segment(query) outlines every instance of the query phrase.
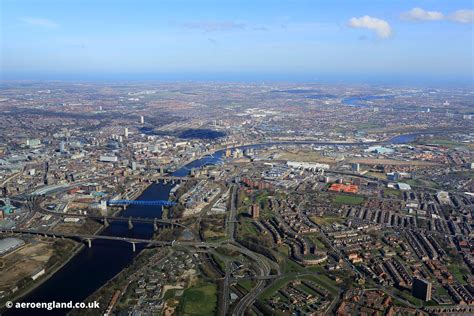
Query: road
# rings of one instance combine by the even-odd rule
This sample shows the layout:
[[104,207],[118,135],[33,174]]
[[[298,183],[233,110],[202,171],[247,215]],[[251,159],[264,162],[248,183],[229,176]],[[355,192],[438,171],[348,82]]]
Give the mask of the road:
[[237,199],[237,194],[238,190],[236,185],[233,185],[231,189],[232,193],[231,194],[230,209],[229,214],[226,220],[225,226],[226,228],[227,234],[232,241],[234,240],[235,232],[236,211]]
[[[247,293],[236,305],[232,314],[238,316],[244,315],[245,310],[252,305],[254,301],[261,293],[265,287],[266,280],[258,280],[256,286]],[[251,251],[246,248],[240,247],[236,247],[236,251],[237,250],[252,259],[257,263],[257,274],[262,277],[270,275],[271,270],[270,266],[264,257],[255,253]]]
[[229,304],[230,293],[229,293],[231,270],[230,272],[231,267],[228,261],[226,261],[226,268],[225,275],[223,281],[222,296],[220,302],[221,306],[220,311],[220,315],[223,316],[227,315]]

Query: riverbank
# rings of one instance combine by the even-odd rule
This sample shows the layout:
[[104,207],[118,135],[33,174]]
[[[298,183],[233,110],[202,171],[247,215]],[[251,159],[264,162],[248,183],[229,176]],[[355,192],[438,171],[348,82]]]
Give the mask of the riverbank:
[[[44,275],[40,277],[38,281],[33,283],[27,287],[22,290],[19,290],[14,297],[7,298],[7,300],[14,302],[19,301],[38,288],[46,282],[71,261],[81,251],[85,248],[85,244],[79,243],[80,242],[70,241],[76,243],[73,247],[70,253],[66,258],[66,259],[56,263],[46,271]],[[106,227],[100,226],[93,233],[93,235],[100,234]],[[2,304],[0,311],[0,315],[6,310]]]
[[[47,281],[56,273],[74,258],[77,253],[86,246],[82,244],[77,244],[73,247],[72,251],[65,261],[61,261],[59,265],[54,265],[36,282],[35,282],[23,290],[19,290],[20,293],[17,293],[14,297],[6,298],[10,301],[15,302],[20,300],[29,294]],[[5,311],[3,303],[0,309],[0,315]]]

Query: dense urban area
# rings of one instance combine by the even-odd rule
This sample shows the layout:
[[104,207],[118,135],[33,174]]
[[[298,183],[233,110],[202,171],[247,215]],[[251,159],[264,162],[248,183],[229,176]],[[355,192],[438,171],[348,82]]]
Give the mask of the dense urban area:
[[[364,85],[180,83],[123,83],[5,82],[0,89],[0,257],[0,307],[8,301],[99,301],[101,315],[418,315],[474,315],[474,123],[474,91],[470,88],[423,88]],[[73,315],[86,315],[91,311],[63,309]]]

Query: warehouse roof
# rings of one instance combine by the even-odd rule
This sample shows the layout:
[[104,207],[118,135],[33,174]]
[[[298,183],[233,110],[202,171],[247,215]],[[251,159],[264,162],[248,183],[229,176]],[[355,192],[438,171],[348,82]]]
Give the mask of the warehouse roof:
[[25,243],[23,240],[17,238],[13,238],[9,237],[9,238],[0,239],[0,255],[2,255],[21,246]]

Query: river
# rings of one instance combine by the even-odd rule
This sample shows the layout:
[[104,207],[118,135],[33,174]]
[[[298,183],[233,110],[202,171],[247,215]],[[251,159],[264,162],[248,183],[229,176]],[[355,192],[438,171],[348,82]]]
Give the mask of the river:
[[[19,301],[28,302],[66,302],[70,301],[81,302],[123,269],[127,266],[143,247],[137,244],[137,252],[133,252],[130,243],[118,241],[92,240],[92,248],[84,248],[76,255],[61,269],[42,284]],[[123,236],[137,238],[150,239],[153,234],[153,226],[149,224],[134,224],[134,228],[129,231],[127,223],[113,222],[100,234],[114,236]],[[147,188],[139,197],[140,200],[167,200],[172,184],[154,183]],[[161,207],[155,206],[130,206],[120,214],[126,217],[161,217]],[[37,315],[44,314],[44,310],[31,309],[27,310],[12,309],[7,311],[5,315]],[[48,312],[49,315],[64,315],[66,310],[56,310]]]
[[[92,248],[84,248],[61,269],[42,284],[19,301],[24,302],[81,302],[130,264],[143,247],[137,244],[137,251],[134,253],[130,244],[126,242],[99,240],[92,240]],[[153,236],[153,227],[149,224],[135,224],[132,230],[128,230],[128,224],[112,222],[101,234],[113,236],[119,236],[148,239]],[[168,200],[172,184],[154,183],[147,188],[137,199],[141,200]],[[205,165],[218,163],[225,150],[220,150],[213,154],[193,161],[174,172],[172,176],[186,176],[192,168],[199,168]],[[130,206],[120,215],[127,217],[161,217],[161,208],[150,206]],[[46,310],[34,309],[24,310],[20,309],[9,309],[4,315],[43,315]],[[391,139],[388,143],[400,144],[414,140],[418,134],[401,135]],[[266,146],[282,144],[276,142],[272,143],[240,146],[241,149],[250,148],[260,148]],[[63,315],[68,311],[56,309],[48,312],[48,315]],[[334,143],[323,143],[329,145]]]

